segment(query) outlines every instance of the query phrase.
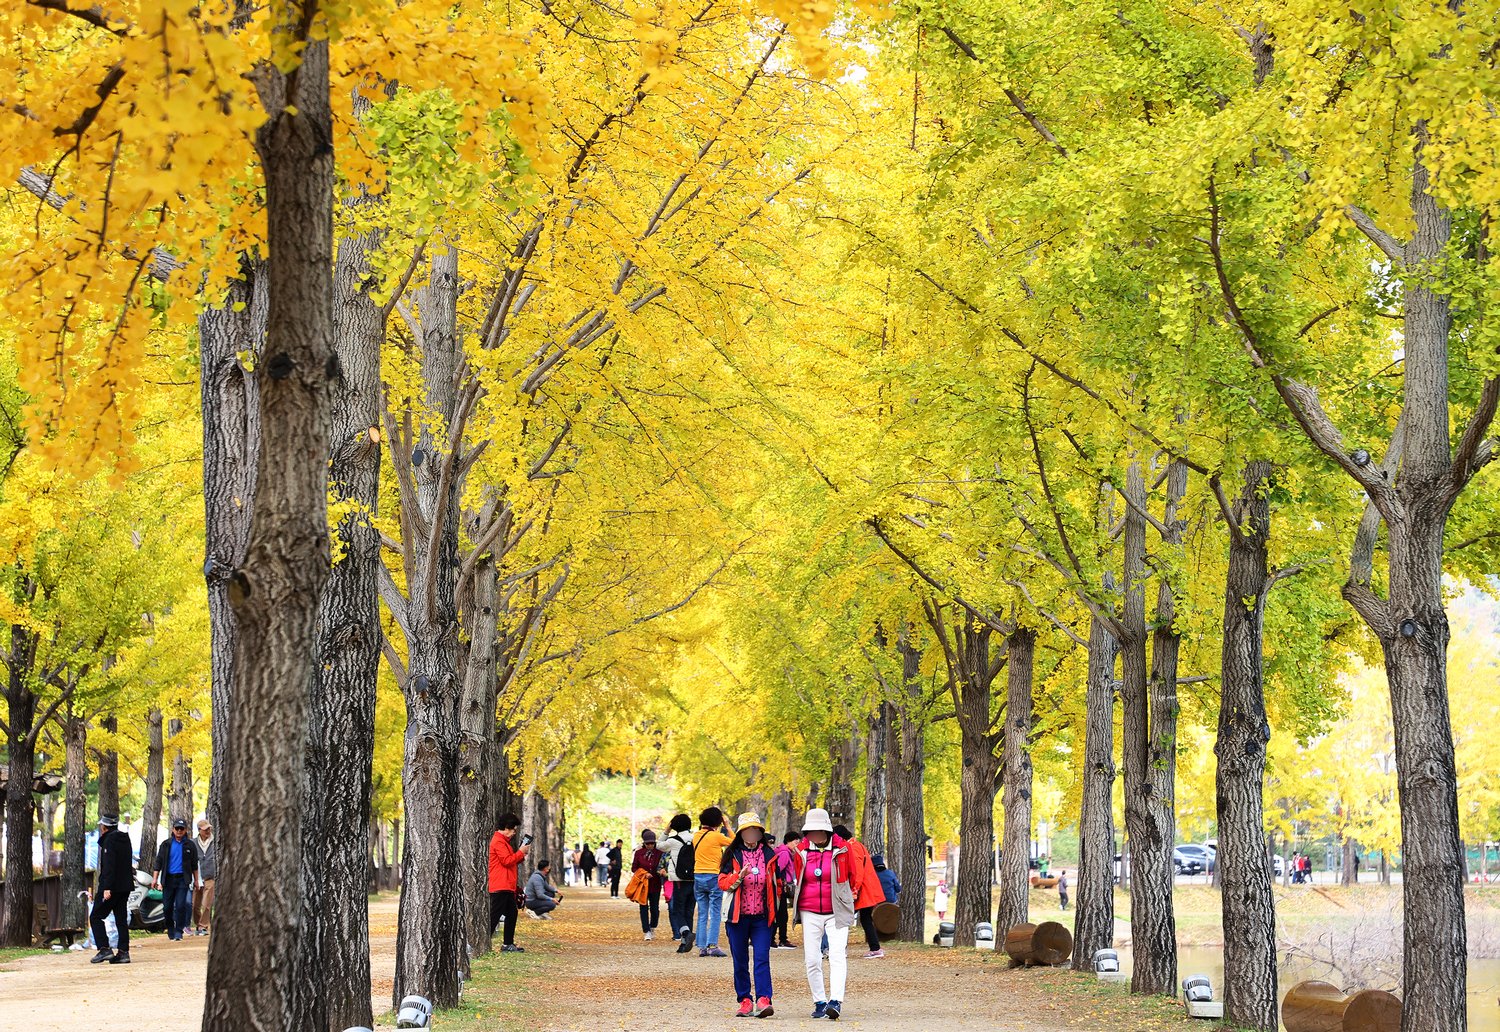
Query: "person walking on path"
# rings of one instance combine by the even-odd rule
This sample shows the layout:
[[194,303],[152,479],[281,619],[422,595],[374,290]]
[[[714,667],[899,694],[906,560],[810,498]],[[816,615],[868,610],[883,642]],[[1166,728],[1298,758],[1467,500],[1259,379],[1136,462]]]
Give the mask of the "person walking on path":
[[[724,851],[718,881],[719,889],[730,894],[726,931],[732,957],[734,987],[739,1006],[736,1016],[765,1018],[773,1015],[770,952],[779,892],[775,850],[764,839],[765,830],[758,815],[752,812],[739,815],[735,838]],[[751,971],[753,954],[753,998]]]
[[607,851],[610,861],[610,896],[616,898],[620,896],[619,886],[623,869],[623,839],[617,839],[615,845]]
[[834,825],[834,834],[846,841],[852,867],[851,877],[855,900],[855,905],[861,927],[865,935],[868,949],[864,959],[882,959],[884,955],[873,920],[873,909],[884,901],[884,888],[874,867],[871,855],[865,845],[853,837],[852,833],[844,824]]
[[784,836],[782,843],[775,847],[776,871],[781,890],[777,893],[776,935],[773,942],[773,948],[784,949],[795,949],[788,936],[790,913],[793,899],[796,876],[793,844],[799,841],[800,837],[797,833],[788,831]]
[[[803,947],[809,987],[812,993],[814,1006],[812,1017],[838,1020],[842,1014],[847,978],[847,946],[849,931],[856,919],[852,866],[847,842],[835,834],[827,810],[819,808],[809,811],[804,821],[803,837],[796,850],[797,883],[796,890],[796,913],[803,927]],[[829,968],[828,990],[825,994],[821,943],[827,935]]]
[[562,900],[562,896],[550,881],[550,861],[542,858],[527,881],[524,894],[525,907],[539,918],[550,920],[550,912],[556,909]]
[[671,819],[667,835],[660,845],[666,856],[666,876],[670,883],[668,913],[674,941],[679,942],[677,953],[691,952],[694,938],[693,923],[695,907],[694,889],[693,852],[689,847],[691,839],[691,818],[685,813],[679,813]]
[[1059,874],[1057,885],[1061,910],[1066,911],[1069,905],[1069,890],[1066,870],[1061,870]]
[[187,836],[187,821],[179,818],[173,821],[171,837],[163,841],[158,848],[152,887],[162,889],[166,913],[168,937],[170,941],[181,941],[186,928],[192,920],[191,898],[193,891],[199,886],[199,854],[196,844]]
[[585,843],[580,854],[580,867],[582,871],[584,885],[591,885],[596,864],[595,854],[589,845]]
[[[90,963],[130,964],[128,900],[134,884],[131,843],[128,836],[119,830],[117,816],[101,814],[99,821],[97,895],[90,911],[90,923],[93,939],[98,949]],[[106,915],[113,915],[117,934],[117,951],[110,948],[105,920]]]
[[194,893],[192,905],[192,917],[196,936],[208,935],[210,930],[216,878],[217,854],[211,824],[205,819],[198,822],[195,843],[199,852],[199,886]]
[[648,901],[640,905],[640,917],[645,941],[652,941],[659,919],[659,908],[662,885],[661,869],[665,854],[657,848],[655,831],[647,828],[641,832],[642,846],[634,851],[632,862],[632,872],[642,871],[647,873]]
[[934,898],[934,909],[940,922],[945,919],[949,901],[949,890],[946,880],[940,880],[936,887]]
[[488,885],[490,896],[491,935],[504,919],[504,926],[502,952],[524,952],[523,948],[514,944],[515,928],[518,915],[517,896],[517,868],[529,853],[529,844],[523,844],[518,850],[513,843],[521,820],[513,813],[505,813],[498,819],[496,831],[490,841],[488,860]]
[[691,842],[694,854],[694,893],[697,909],[697,942],[700,948],[699,957],[721,957],[728,956],[717,946],[722,907],[722,891],[717,883],[723,851],[732,841],[722,827],[724,820],[722,810],[712,805],[700,814],[700,825]]

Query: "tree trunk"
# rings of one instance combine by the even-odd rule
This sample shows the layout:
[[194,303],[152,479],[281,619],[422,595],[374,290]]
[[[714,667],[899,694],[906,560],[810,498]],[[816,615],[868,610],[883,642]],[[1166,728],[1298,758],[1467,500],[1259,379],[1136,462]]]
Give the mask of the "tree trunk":
[[1003,747],[1003,798],[1004,818],[1000,870],[1000,890],[995,922],[997,933],[1028,922],[1029,913],[1029,848],[1031,839],[1033,768],[1030,752],[1030,738],[1033,714],[1033,675],[1036,633],[1029,628],[1019,627],[1008,636],[1008,684]]
[[1161,753],[1152,712],[1152,679],[1148,677],[1144,612],[1146,495],[1141,464],[1133,461],[1127,469],[1126,494],[1131,503],[1126,509],[1124,535],[1125,604],[1121,622],[1125,635],[1120,643],[1122,670],[1122,731],[1125,780],[1125,815],[1130,855],[1131,922],[1134,957],[1131,992],[1141,994],[1176,995],[1176,949],[1173,904],[1172,828],[1161,823],[1160,772],[1153,772],[1153,759]]
[[240,278],[231,282],[221,307],[205,307],[198,319],[200,355],[205,521],[205,575],[210,626],[210,657],[211,769],[206,813],[215,828],[221,879],[228,836],[220,835],[219,818],[231,736],[229,723],[235,682],[236,620],[229,597],[231,578],[245,562],[254,507],[261,429],[259,377],[253,370],[263,349],[269,306],[269,284],[264,261],[242,256]]
[[866,771],[864,796],[860,817],[860,839],[871,853],[885,853],[887,848],[886,835],[888,796],[887,765],[887,746],[892,706],[882,702],[876,714],[870,717],[866,736],[865,751]]
[[118,722],[116,716],[112,713],[101,719],[101,728],[110,738],[111,744],[95,752],[98,771],[97,784],[98,814],[120,816],[119,763],[118,753],[113,744],[113,740],[118,730]]
[[829,780],[826,790],[824,806],[828,811],[833,824],[853,825],[854,821],[855,797],[853,782],[861,743],[854,732],[846,732],[829,745],[831,765]]
[[1084,764],[1080,824],[1080,862],[1076,883],[1073,970],[1090,971],[1096,951],[1114,946],[1114,834],[1112,793],[1116,772],[1114,762],[1114,672],[1117,646],[1104,621],[1096,616],[1090,626],[1086,696]]
[[772,797],[767,820],[770,833],[776,836],[779,842],[781,836],[787,832],[793,830],[793,821],[794,817],[791,791],[787,788],[782,788]]
[[23,947],[30,945],[33,907],[32,860],[33,810],[32,795],[35,761],[35,738],[33,734],[37,699],[28,685],[38,643],[35,633],[20,624],[11,627],[11,652],[6,690],[8,777],[5,812],[5,881],[3,911],[0,915],[0,946]]
[[256,147],[265,176],[268,250],[268,317],[259,396],[261,434],[251,526],[244,564],[230,575],[229,595],[236,631],[227,762],[214,772],[223,779],[215,828],[220,844],[215,930],[209,945],[203,1032],[238,1032],[249,1020],[267,1028],[296,1028],[297,939],[302,929],[302,810],[310,693],[317,663],[315,620],[330,561],[327,514],[330,387],[338,372],[332,312],[333,230],[333,144],[327,40],[301,40],[303,3],[290,3],[276,7],[279,23],[269,28],[306,47],[293,74],[262,66],[257,84],[268,118],[257,132]]
[[159,708],[153,707],[147,712],[148,748],[145,793],[141,820],[138,870],[148,874],[154,873],[163,799],[164,773],[163,715]]
[[469,641],[465,662],[460,712],[461,732],[459,784],[460,848],[465,937],[471,957],[488,953],[491,947],[488,887],[488,845],[496,825],[493,769],[496,765],[494,733],[498,701],[497,641],[498,627],[498,572],[492,556],[479,556],[474,568],[471,594],[464,621]]
[[62,720],[65,748],[65,812],[61,887],[62,893],[62,913],[54,917],[54,924],[60,927],[84,928],[86,920],[86,908],[78,895],[85,889],[85,837],[87,826],[87,719],[82,715],[73,712],[71,705]]
[[[174,749],[172,771],[171,790],[168,799],[168,811],[170,820],[174,822],[179,819],[186,821],[191,825],[194,817],[193,780],[191,759],[178,744]],[[183,732],[182,720],[174,718],[169,722],[168,731],[169,737],[175,738]]]
[[890,772],[888,782],[890,822],[888,832],[889,859],[903,888],[899,902],[901,917],[898,938],[909,942],[924,942],[927,901],[927,873],[926,832],[923,787],[925,775],[925,740],[926,722],[922,704],[921,665],[922,649],[912,641],[912,629],[906,626],[898,638],[897,649],[902,659],[902,700],[891,723]]
[[461,351],[456,322],[458,255],[450,246],[433,257],[429,284],[421,301],[423,382],[437,433],[425,426],[410,457],[418,511],[405,515],[404,522],[422,521],[427,529],[412,566],[407,607],[408,667],[405,691],[407,710],[403,786],[406,832],[393,1005],[412,992],[428,997],[437,1008],[458,1003],[464,940],[462,891],[455,891],[450,879],[463,876],[459,842],[458,785],[461,687],[456,667],[459,632],[456,591],[460,478],[454,470],[460,441],[442,442],[442,428],[453,432],[457,401],[457,372]]
[[[337,1032],[348,1027],[374,1027],[369,991],[368,859],[376,689],[382,641],[377,590],[381,543],[370,517],[379,509],[381,351],[385,333],[385,314],[370,294],[381,284],[370,259],[385,235],[378,228],[349,236],[340,242],[334,271],[332,315],[339,376],[334,380],[328,488],[335,500],[353,505],[335,530],[342,557],[333,565],[317,611],[317,662],[311,691],[302,837],[306,862],[302,869],[305,921],[300,946],[297,1010],[303,1027]],[[345,205],[356,210],[369,204],[362,196]]]
[[1341,884],[1345,886],[1352,886],[1357,882],[1356,853],[1356,841],[1347,836],[1342,840],[1341,857]]
[[1233,1026],[1275,1032],[1278,1027],[1277,956],[1273,875],[1264,827],[1263,780],[1270,732],[1263,689],[1263,633],[1266,598],[1273,582],[1268,566],[1270,506],[1267,494],[1272,468],[1268,461],[1255,460],[1245,464],[1243,489],[1230,514],[1230,540],[1221,655],[1221,700],[1215,749],[1217,759],[1216,792],[1219,837],[1216,868],[1222,883],[1221,903],[1225,945],[1225,1017]]

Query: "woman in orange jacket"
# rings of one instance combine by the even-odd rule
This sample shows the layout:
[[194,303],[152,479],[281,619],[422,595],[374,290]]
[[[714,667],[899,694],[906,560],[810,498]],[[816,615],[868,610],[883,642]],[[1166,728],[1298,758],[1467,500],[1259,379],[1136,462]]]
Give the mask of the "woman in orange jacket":
[[506,813],[500,817],[489,847],[488,862],[488,886],[490,895],[491,935],[504,918],[504,934],[501,952],[524,952],[514,942],[515,927],[518,914],[517,868],[529,853],[529,835],[518,849],[512,845],[521,821],[514,813]]
[[[745,813],[740,816],[735,837],[724,852],[718,879],[719,889],[732,894],[727,916],[726,931],[732,957],[734,985],[739,1005],[737,1016],[766,1018],[773,1014],[770,956],[779,890],[774,849],[765,839],[765,829],[757,814]],[[753,952],[754,992],[752,997],[751,970]]]
[[859,921],[866,937],[869,950],[864,959],[877,959],[885,957],[873,921],[873,909],[884,901],[885,893],[867,847],[852,838],[849,829],[842,825],[835,825],[834,833],[847,841],[852,866],[851,879]]

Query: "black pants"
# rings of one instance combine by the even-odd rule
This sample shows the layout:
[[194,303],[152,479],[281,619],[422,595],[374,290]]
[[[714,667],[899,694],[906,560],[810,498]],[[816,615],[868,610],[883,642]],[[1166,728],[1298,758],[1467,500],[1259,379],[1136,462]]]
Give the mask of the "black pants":
[[518,915],[517,902],[517,893],[513,890],[504,890],[490,893],[491,934],[493,935],[503,917],[504,923],[503,945],[514,945],[515,928]]
[[680,940],[683,929],[694,927],[695,905],[694,883],[691,879],[686,881],[678,880],[673,882],[673,892],[669,907],[669,911],[674,940]]
[[609,883],[610,881],[610,893],[612,897],[620,897],[619,887],[621,878],[621,866],[617,866],[612,864],[610,868]]
[[96,949],[101,950],[109,949],[108,933],[105,924],[105,917],[112,913],[115,918],[119,953],[129,953],[129,939],[128,892],[123,890],[112,890],[110,899],[104,900],[102,889],[90,910],[90,924]]
[[648,898],[648,903],[639,907],[642,927],[643,932],[654,930],[658,926],[660,900],[662,889],[661,884],[653,879],[649,889]]
[[790,893],[784,891],[778,895],[774,943],[789,944],[788,934],[789,926],[789,899]]
[[593,879],[594,865],[586,865],[582,867],[583,881],[585,885],[591,885]]
[[860,908],[858,913],[861,926],[864,932],[869,950],[873,952],[880,949],[880,944],[873,920],[873,907]]
[[1069,894],[1065,891],[1059,893],[1060,903],[1060,908],[1064,911],[1068,909],[1069,903]]

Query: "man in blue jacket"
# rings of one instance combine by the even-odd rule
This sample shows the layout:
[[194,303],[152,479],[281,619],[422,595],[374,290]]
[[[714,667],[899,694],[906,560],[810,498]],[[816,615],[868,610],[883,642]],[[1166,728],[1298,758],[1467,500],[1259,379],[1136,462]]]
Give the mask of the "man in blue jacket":
[[162,888],[166,912],[169,940],[181,941],[185,929],[192,921],[191,897],[193,888],[197,888],[200,856],[197,845],[187,834],[187,821],[179,817],[173,823],[172,837],[160,843],[157,854],[155,876],[152,886]]

